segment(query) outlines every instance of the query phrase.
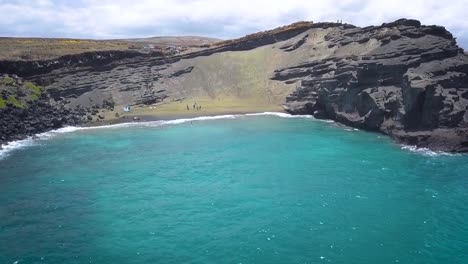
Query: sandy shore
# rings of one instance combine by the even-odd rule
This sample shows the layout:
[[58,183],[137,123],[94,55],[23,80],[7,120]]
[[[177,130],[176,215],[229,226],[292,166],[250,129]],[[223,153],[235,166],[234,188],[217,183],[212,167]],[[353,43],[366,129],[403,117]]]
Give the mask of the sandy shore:
[[[123,106],[115,106],[114,111],[104,111],[99,114],[105,119],[94,121],[88,125],[107,125],[127,122],[142,121],[170,120],[184,118],[190,118],[204,116],[224,115],[231,114],[242,114],[266,112],[285,112],[281,105],[252,102],[245,100],[228,100],[218,101],[210,99],[200,98],[167,103],[155,106],[139,106],[131,107],[130,112],[123,112]],[[197,110],[197,106],[202,108]]]

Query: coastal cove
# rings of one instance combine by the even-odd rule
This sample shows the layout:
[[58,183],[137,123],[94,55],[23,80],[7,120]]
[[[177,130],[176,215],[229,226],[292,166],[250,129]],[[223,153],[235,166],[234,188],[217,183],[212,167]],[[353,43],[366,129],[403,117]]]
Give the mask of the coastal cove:
[[[359,129],[387,134],[397,142],[438,151],[459,153],[468,152],[468,55],[457,44],[456,38],[443,26],[422,24],[419,20],[401,18],[392,22],[363,27],[340,22],[322,22],[302,21],[226,41],[194,37],[178,38],[148,39],[136,46],[134,40],[119,42],[73,40],[74,45],[55,39],[42,40],[30,39],[27,43],[39,45],[33,54],[38,55],[37,60],[27,56],[10,54],[0,61],[0,144],[25,138],[32,135],[68,126],[76,126],[120,120],[130,107],[135,111],[131,115],[154,116],[197,115],[274,111],[282,111],[299,115],[312,115],[319,119],[329,119]],[[2,43],[23,53],[29,50],[20,39],[5,39]],[[44,44],[52,49],[42,54]],[[92,51],[99,42],[100,49]]]
[[468,264],[468,25],[465,11],[468,0],[442,1],[300,0],[281,2],[259,0],[219,1],[210,0],[162,1],[75,1],[53,0],[29,1],[1,0],[0,30],[0,264],[418,264]]
[[95,127],[67,127],[37,135],[37,138],[10,143],[0,154],[0,229],[0,253],[0,263],[219,263],[220,259],[227,263],[463,263],[468,261],[466,250],[468,231],[465,224],[468,214],[467,155],[437,152],[398,145],[385,135],[350,128],[328,120],[318,120],[310,116],[295,116],[279,113],[241,114],[127,123]]

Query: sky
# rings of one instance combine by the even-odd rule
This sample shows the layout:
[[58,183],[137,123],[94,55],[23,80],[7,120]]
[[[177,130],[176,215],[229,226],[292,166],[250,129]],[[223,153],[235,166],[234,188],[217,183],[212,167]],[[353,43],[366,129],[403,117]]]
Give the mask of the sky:
[[217,0],[18,0],[0,0],[0,36],[31,37],[54,37],[107,39],[177,35],[205,36],[226,39],[240,37],[246,34],[269,29],[294,22],[304,20],[319,22],[340,20],[358,26],[378,25],[401,18],[411,18],[420,20],[423,24],[444,26],[456,36],[458,44],[468,50],[468,0],[394,0],[390,1],[368,0],[234,0],[227,1]]

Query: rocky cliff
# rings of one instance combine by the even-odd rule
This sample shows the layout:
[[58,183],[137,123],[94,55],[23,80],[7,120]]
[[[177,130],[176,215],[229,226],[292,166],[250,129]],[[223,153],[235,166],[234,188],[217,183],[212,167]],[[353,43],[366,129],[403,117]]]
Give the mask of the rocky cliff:
[[62,100],[57,102],[50,98],[50,95],[40,87],[17,76],[4,75],[0,77],[0,144],[9,141],[22,139],[28,136],[69,125],[79,125],[87,122],[85,109],[78,107],[71,109],[66,106],[67,100]]
[[[312,114],[319,118],[330,118],[351,126],[385,133],[406,144],[412,144],[433,149],[464,152],[468,150],[468,58],[457,45],[452,35],[441,26],[423,26],[416,20],[399,20],[377,27],[355,28],[344,29],[328,34],[326,38],[329,43],[329,48],[334,50],[334,55],[277,70],[272,78],[280,81],[299,80],[298,88],[286,99],[285,109],[291,113]],[[356,49],[365,49],[360,52],[351,52]]]
[[[330,118],[347,125],[388,134],[400,142],[438,150],[468,152],[468,57],[457,45],[452,35],[441,26],[423,26],[418,21],[402,19],[392,23],[361,28],[346,24],[302,22],[272,30],[249,35],[240,39],[221,42],[195,52],[177,55],[153,54],[120,51],[81,54],[64,56],[53,60],[12,62],[0,61],[0,72],[18,75],[33,83],[41,86],[45,97],[55,107],[76,113],[73,123],[101,119],[103,111],[118,115],[112,111],[126,105],[153,109],[151,113],[156,115],[165,109],[186,110],[182,101],[202,98],[208,103],[231,102],[243,106],[255,106],[260,110],[272,105],[282,105],[286,111],[295,114],[312,114],[318,118]],[[4,113],[15,105],[7,103],[8,107],[0,109]],[[15,138],[3,136],[7,141]],[[5,91],[3,99],[10,95]]]

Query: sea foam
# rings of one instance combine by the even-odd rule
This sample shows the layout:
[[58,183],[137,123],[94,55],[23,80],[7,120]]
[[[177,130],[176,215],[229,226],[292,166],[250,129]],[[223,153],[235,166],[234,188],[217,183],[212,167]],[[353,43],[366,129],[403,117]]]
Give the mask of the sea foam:
[[[170,120],[147,121],[141,122],[132,122],[98,126],[83,127],[69,126],[35,135],[22,140],[8,142],[7,144],[1,145],[0,154],[0,159],[6,157],[11,151],[38,144],[41,140],[45,140],[64,133],[70,133],[82,130],[111,129],[130,127],[157,127],[165,125],[181,124],[189,122],[210,120],[227,119],[233,119],[248,116],[275,116],[283,118],[304,118],[329,123],[334,123],[334,120],[328,120],[316,119],[311,115],[294,115],[278,112],[264,112],[260,113],[238,114],[207,116],[203,116],[191,118],[185,118]],[[454,154],[438,151],[433,151],[426,148],[418,148],[415,146],[405,146],[401,149],[428,156],[433,156],[448,155],[452,156],[458,154]],[[356,131],[359,129],[352,129]]]
[[1,159],[7,156],[7,154],[14,150],[23,148],[25,147],[34,145],[34,142],[32,138],[29,138],[25,139],[16,141],[8,142],[7,144],[3,144],[1,145],[0,154],[0,159]]
[[11,151],[38,144],[41,140],[45,140],[64,133],[70,133],[83,130],[112,129],[130,127],[156,127],[166,125],[180,124],[189,122],[210,120],[227,119],[233,119],[246,116],[264,116],[268,115],[273,116],[277,116],[283,118],[313,118],[312,116],[306,115],[293,115],[277,112],[266,112],[262,113],[242,114],[217,115],[213,116],[203,116],[191,118],[185,118],[170,120],[147,121],[141,122],[131,122],[108,125],[84,127],[69,126],[34,135],[22,140],[12,141],[2,145],[0,151],[0,159],[6,157]]
[[276,116],[284,118],[305,118],[316,119],[311,115],[293,115],[285,113],[277,112],[263,112],[261,113],[255,113],[245,114],[245,116],[264,116],[268,115],[272,116]]
[[434,151],[427,148],[418,148],[417,146],[409,145],[402,145],[401,149],[405,150],[418,154],[431,157],[442,156],[456,156],[461,154],[457,154],[440,151]]

